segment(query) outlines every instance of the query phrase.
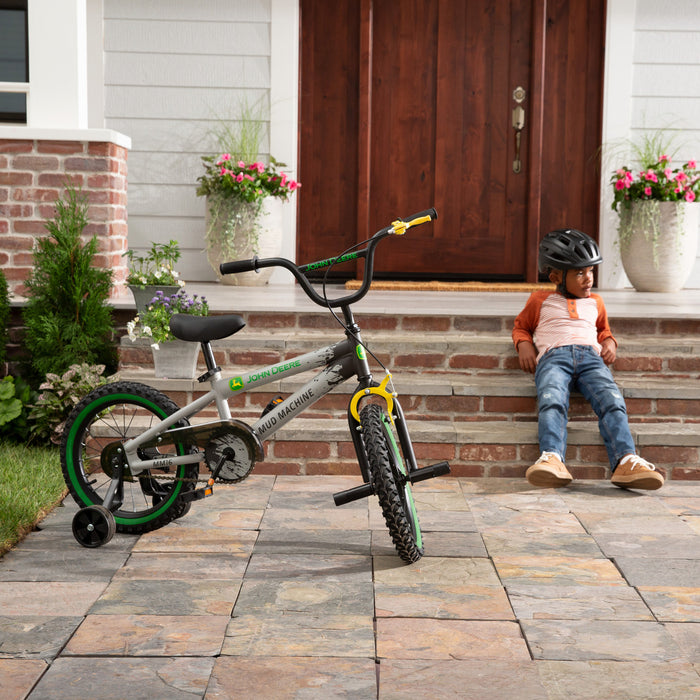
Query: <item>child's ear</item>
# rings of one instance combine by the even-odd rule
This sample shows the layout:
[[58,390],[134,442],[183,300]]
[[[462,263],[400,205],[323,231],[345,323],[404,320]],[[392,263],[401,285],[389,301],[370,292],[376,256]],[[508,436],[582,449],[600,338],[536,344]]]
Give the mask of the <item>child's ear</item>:
[[549,280],[553,283],[558,285],[561,284],[563,276],[561,270],[552,269],[549,274]]

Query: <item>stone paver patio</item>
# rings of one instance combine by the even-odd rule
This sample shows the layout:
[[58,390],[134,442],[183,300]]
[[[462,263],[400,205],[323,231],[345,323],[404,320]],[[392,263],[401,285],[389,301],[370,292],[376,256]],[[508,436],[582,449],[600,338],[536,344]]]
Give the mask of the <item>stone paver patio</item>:
[[253,476],[240,484],[216,488],[214,497],[194,503],[190,514],[162,529],[139,537],[118,535],[102,549],[84,549],[73,540],[70,523],[77,507],[69,499],[0,562],[0,683],[2,700],[121,699],[328,698],[472,698],[480,700],[579,698],[700,698],[700,482],[669,482],[657,493],[623,491],[601,481],[575,481],[566,490],[534,490],[523,480],[442,478],[418,484],[414,490],[425,541],[425,558],[406,566],[395,555],[375,498],[335,508],[331,494],[360,482],[350,477]]

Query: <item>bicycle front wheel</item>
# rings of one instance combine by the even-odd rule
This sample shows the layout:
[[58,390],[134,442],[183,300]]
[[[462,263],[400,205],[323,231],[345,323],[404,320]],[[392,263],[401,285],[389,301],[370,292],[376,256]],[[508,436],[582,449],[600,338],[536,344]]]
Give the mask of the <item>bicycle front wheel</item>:
[[[178,406],[165,395],[149,386],[133,382],[117,382],[99,387],[86,396],[74,409],[66,424],[61,447],[61,465],[64,478],[74,500],[82,507],[103,504],[111,484],[120,445],[143,432],[178,410]],[[195,465],[166,466],[132,475],[125,464],[113,512],[117,531],[138,534],[156,529],[185,514],[190,503],[180,497],[194,488],[199,468]],[[163,456],[188,454],[197,449],[194,445],[183,443],[139,451],[141,459],[153,459]],[[186,425],[187,421],[181,421],[178,425]]]
[[363,440],[371,473],[371,480],[381,506],[384,518],[396,549],[401,559],[409,564],[419,560],[423,554],[422,536],[413,498],[411,486],[399,447],[399,441],[390,419],[380,405],[370,404],[362,409],[360,413]]

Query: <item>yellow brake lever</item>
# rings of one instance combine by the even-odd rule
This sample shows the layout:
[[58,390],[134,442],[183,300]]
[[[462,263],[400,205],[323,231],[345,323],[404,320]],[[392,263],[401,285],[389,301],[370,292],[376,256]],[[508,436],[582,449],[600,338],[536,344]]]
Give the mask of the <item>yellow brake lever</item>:
[[406,230],[411,227],[417,225],[418,225],[432,221],[430,216],[425,216],[406,222],[401,220],[397,220],[392,223],[392,227],[395,235],[401,235],[405,234]]

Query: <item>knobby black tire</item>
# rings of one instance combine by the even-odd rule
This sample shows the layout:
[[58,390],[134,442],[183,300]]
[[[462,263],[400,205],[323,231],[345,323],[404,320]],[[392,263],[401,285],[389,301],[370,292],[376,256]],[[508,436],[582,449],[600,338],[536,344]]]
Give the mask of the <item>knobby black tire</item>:
[[409,481],[405,479],[406,470],[400,453],[398,438],[394,435],[392,425],[383,408],[377,404],[369,404],[360,411],[363,439],[370,469],[372,483],[380,504],[388,529],[397,552],[402,560],[410,564],[419,560],[423,554],[422,536]]
[[[61,467],[66,484],[74,500],[81,506],[102,505],[111,482],[111,474],[104,471],[101,461],[101,454],[106,445],[132,438],[178,410],[178,406],[165,395],[149,386],[134,382],[117,382],[99,387],[88,394],[73,410],[64,429],[61,450]],[[118,532],[138,534],[156,529],[183,515],[188,509],[189,503],[180,497],[195,487],[194,481],[179,481],[172,478],[191,479],[198,477],[198,464],[153,469],[134,477],[127,472],[123,481],[123,500],[113,512]],[[197,449],[191,444],[178,444],[159,449],[152,448],[146,456],[152,458],[160,454],[185,454]],[[175,425],[187,425],[184,420]]]

